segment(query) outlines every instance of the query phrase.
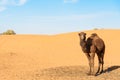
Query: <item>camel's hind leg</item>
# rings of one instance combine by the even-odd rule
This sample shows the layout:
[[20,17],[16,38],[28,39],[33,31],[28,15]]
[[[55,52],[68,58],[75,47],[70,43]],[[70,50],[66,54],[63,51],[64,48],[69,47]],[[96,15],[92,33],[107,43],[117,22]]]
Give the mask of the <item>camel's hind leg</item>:
[[103,71],[104,63],[104,53],[102,53],[100,58],[101,62],[102,66],[101,64],[101,69],[100,73],[104,72]]
[[103,53],[97,53],[99,63],[97,73],[96,71],[96,76],[99,72],[101,74],[103,71],[104,59],[103,61],[104,55]]
[[98,61],[98,71],[97,69],[96,76],[100,71],[101,65],[101,61],[102,63],[100,56],[101,58],[100,53],[97,53]]

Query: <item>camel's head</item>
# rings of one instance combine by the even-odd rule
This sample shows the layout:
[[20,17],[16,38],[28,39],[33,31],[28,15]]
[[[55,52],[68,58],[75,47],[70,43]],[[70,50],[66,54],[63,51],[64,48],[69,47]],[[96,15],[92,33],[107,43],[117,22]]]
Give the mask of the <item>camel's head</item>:
[[78,34],[81,40],[85,40],[86,38],[86,33],[82,32]]

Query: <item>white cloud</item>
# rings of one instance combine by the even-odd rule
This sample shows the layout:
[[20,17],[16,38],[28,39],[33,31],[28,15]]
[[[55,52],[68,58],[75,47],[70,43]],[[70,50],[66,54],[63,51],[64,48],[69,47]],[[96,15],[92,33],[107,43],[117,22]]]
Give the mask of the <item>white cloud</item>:
[[119,14],[116,12],[98,12],[100,13],[96,13],[86,14],[76,15],[68,16],[68,21],[69,19],[76,20],[81,20],[94,19],[107,17],[111,16],[115,16]]
[[4,7],[0,7],[0,12],[4,11],[6,8]]
[[19,5],[23,5],[28,1],[26,0],[20,0],[20,1]]
[[6,5],[7,1],[8,0],[0,0],[0,5]]
[[25,4],[28,0],[0,0],[0,12],[1,12],[7,9],[9,5],[10,6],[21,6]]
[[74,3],[78,2],[78,0],[64,0],[64,3]]
[[16,1],[18,0],[12,0],[12,4],[18,6],[24,5],[27,1],[28,0],[22,0]]

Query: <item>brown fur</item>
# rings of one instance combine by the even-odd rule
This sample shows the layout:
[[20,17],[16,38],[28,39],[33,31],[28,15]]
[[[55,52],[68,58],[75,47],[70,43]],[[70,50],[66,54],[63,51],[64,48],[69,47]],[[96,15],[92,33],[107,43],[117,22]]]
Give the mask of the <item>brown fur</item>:
[[87,38],[87,41],[86,38],[86,33],[82,32],[80,34],[79,32],[80,41],[80,45],[82,49],[82,50],[85,54],[87,57],[89,62],[90,70],[89,75],[93,75],[94,73],[94,62],[95,52],[97,54],[99,63],[98,70],[96,73],[97,76],[98,73],[102,73],[103,71],[103,66],[104,62],[103,57],[104,59],[105,46],[104,41],[95,33],[91,34],[91,36]]

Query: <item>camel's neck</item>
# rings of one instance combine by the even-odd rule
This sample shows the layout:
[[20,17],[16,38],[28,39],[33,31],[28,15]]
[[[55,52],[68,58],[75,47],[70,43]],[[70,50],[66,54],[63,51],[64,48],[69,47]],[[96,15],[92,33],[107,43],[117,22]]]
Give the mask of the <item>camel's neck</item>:
[[80,45],[82,48],[86,47],[86,41],[84,40],[80,40]]
[[87,38],[83,39],[80,38],[80,45],[82,49],[83,52],[86,53],[87,53],[87,47],[86,49],[87,44],[86,39]]

